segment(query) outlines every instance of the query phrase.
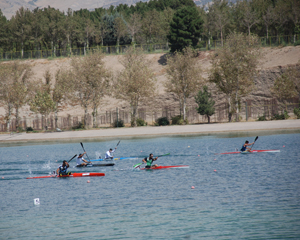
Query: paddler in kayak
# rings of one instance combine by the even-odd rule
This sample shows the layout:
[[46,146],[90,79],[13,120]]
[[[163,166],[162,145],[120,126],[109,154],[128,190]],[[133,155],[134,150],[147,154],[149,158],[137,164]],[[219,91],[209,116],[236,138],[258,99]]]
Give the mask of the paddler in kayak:
[[109,151],[106,152],[105,157],[106,160],[112,160],[114,157],[110,154],[114,153],[117,148],[116,146],[114,150],[110,148]]
[[68,162],[65,160],[64,160],[62,165],[58,167],[57,171],[56,169],[56,174],[60,176],[66,175],[70,175],[71,173],[72,172],[67,172],[67,169],[69,166]]
[[90,162],[89,162],[83,158],[83,157],[86,152],[85,152],[81,154],[80,153],[76,160],[77,166],[80,165],[84,166],[88,164],[88,163],[92,163]]
[[145,158],[144,157],[143,161],[146,165],[145,168],[150,168],[148,169],[158,167],[158,165],[156,164],[152,165],[153,161],[156,161],[158,158],[159,157],[153,158],[153,154],[152,153],[148,155],[150,156]]
[[250,146],[254,144],[254,141],[253,143],[249,143],[248,139],[246,142],[245,140],[245,143],[241,149],[241,152],[249,151],[252,149],[247,147],[248,146]]

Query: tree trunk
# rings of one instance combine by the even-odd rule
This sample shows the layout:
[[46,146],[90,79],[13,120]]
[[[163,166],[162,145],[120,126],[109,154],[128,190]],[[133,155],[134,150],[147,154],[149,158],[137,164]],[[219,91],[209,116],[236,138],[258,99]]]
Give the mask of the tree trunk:
[[57,112],[58,107],[58,103],[56,103],[55,116],[55,129],[58,128],[58,123],[57,125],[58,119],[58,110]]
[[239,122],[239,113],[238,100],[238,93],[236,90],[236,122]]
[[117,40],[117,45],[116,52],[118,55],[119,51],[119,47],[120,37],[118,37]]
[[183,104],[183,118],[186,123],[186,98],[184,95]]
[[84,128],[87,129],[88,129],[87,124],[88,111],[87,107],[85,107],[84,120]]
[[24,42],[22,40],[21,47],[21,58],[23,58],[24,54]]
[[137,108],[137,104],[133,105],[132,105],[131,120],[131,127],[136,127],[137,126],[136,121]]
[[222,28],[220,34],[221,32],[221,45],[223,48],[223,37]]
[[18,133],[19,129],[18,131],[19,127],[19,108],[20,107],[16,106],[16,130]]
[[11,117],[12,109],[13,108],[11,104],[9,102],[8,107],[7,122],[7,132],[11,131],[10,130]]
[[95,106],[92,114],[93,116],[93,128],[96,128],[97,127],[96,122],[97,114],[97,110]]
[[228,112],[229,122],[231,122],[232,114],[231,99],[229,95],[228,100]]

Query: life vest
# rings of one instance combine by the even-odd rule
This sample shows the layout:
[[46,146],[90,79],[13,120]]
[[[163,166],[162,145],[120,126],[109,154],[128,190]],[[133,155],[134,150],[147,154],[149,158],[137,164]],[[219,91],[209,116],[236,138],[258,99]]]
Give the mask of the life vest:
[[67,172],[67,168],[69,167],[65,166],[62,166],[62,164],[59,168],[59,173],[62,174],[66,174]]
[[243,152],[247,150],[247,148],[244,144],[243,147],[241,149],[242,153]]
[[151,159],[148,157],[147,156],[146,162],[147,166],[150,166],[150,168],[153,161],[153,159]]

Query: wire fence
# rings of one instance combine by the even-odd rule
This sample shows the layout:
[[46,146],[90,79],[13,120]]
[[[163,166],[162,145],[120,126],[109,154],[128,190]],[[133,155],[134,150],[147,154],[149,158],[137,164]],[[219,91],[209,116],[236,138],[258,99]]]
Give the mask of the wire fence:
[[[110,55],[115,55],[124,54],[127,48],[133,45],[122,45],[118,46],[101,46],[86,48],[68,48],[53,50],[41,50],[23,51],[18,51],[0,52],[0,61],[14,60],[21,59],[42,59],[62,57],[69,57],[73,55],[78,56],[83,56],[94,50],[99,50],[105,54]],[[266,47],[283,46],[297,44],[300,40],[300,35],[288,35],[286,36],[281,36],[261,37],[261,46]],[[135,47],[142,48],[145,53],[167,53],[170,49],[167,43],[158,43],[154,44],[135,44]],[[202,41],[202,47],[198,50],[205,51],[210,50],[214,50],[223,46],[221,40],[212,40],[210,41]]]
[[[114,127],[114,122],[122,120],[125,126],[130,126],[131,120],[131,112],[117,108],[105,112],[99,113],[95,118],[90,114],[88,114],[86,123],[84,120],[84,116],[60,116],[56,118],[51,115],[47,119],[43,116],[28,117],[19,119],[19,129],[17,129],[17,123],[15,118],[11,119],[9,126],[9,129],[7,129],[8,124],[4,122],[0,123],[0,132],[6,132],[23,131],[30,127],[34,130],[49,130],[54,131],[58,128],[62,130],[69,130],[78,128],[84,124],[89,128],[96,127]],[[284,104],[277,101],[277,99],[264,100],[261,105],[254,105],[252,100],[248,100],[240,107],[239,116],[238,118],[236,114],[233,114],[232,121],[249,121],[258,120],[258,118],[264,116],[267,120],[271,120],[274,115],[283,113],[285,111],[292,117],[294,109],[299,107],[299,98],[294,98]],[[171,107],[167,106],[159,109],[153,110],[145,108],[139,108],[138,110],[137,117],[145,121],[149,125],[155,125],[158,118],[165,117],[169,120],[172,120],[172,118],[180,115],[179,107]],[[228,108],[228,104],[224,102],[215,106],[215,113],[210,118],[210,122],[220,123],[221,122],[228,122],[229,115]],[[187,114],[186,116],[189,124],[193,124],[206,123],[208,120],[206,116],[199,115],[196,109],[197,105],[195,104],[187,106]]]

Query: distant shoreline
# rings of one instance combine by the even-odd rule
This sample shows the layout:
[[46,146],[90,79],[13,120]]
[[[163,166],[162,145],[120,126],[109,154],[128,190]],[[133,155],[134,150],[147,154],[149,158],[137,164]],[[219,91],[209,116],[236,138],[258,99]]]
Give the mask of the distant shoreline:
[[212,135],[231,134],[236,135],[240,134],[248,136],[259,135],[259,133],[276,132],[284,132],[293,133],[293,131],[300,132],[300,119],[295,120],[286,120],[255,122],[243,122],[221,123],[186,125],[176,125],[156,127],[152,126],[131,128],[117,128],[94,130],[73,131],[45,133],[24,133],[9,135],[11,134],[0,134],[0,144],[7,143],[28,142],[47,142],[66,141],[71,142],[99,140],[102,141],[115,139],[138,138],[148,138],[155,137],[189,135]]

